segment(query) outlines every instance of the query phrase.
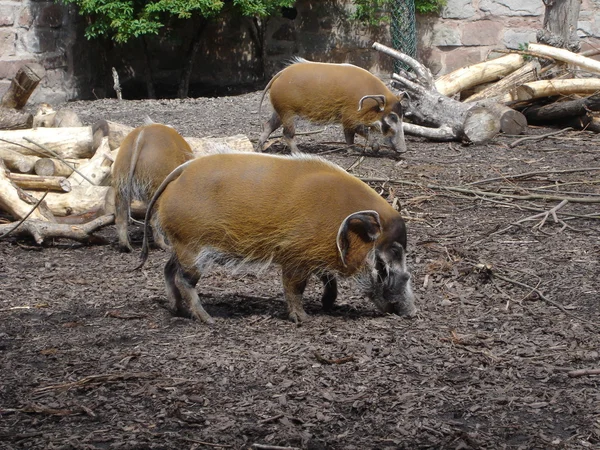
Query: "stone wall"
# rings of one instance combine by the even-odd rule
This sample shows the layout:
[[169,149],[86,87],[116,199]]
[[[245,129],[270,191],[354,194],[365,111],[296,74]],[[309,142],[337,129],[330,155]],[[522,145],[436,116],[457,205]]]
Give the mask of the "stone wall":
[[[439,16],[418,16],[418,38],[419,59],[429,67],[435,75],[441,75],[463,66],[484,60],[489,56],[497,56],[495,49],[518,49],[521,44],[536,41],[536,31],[542,28],[545,8],[542,0],[449,0]],[[600,0],[583,0],[579,17],[578,34],[583,40],[582,47],[600,47]]]
[[0,0],[0,97],[4,94],[17,70],[25,63],[34,61],[42,63],[46,69],[46,77],[34,93],[30,101],[34,103],[42,101],[57,103],[76,97],[78,93],[77,84],[73,76],[73,51],[76,39],[80,39],[73,18],[76,17],[67,6],[50,1]]
[[[299,0],[294,8],[268,22],[264,68],[251,38],[250,20],[225,18],[209,25],[194,64],[190,95],[235,92],[235,86],[259,87],[294,55],[324,61],[353,63],[389,77],[392,66],[390,58],[370,49],[374,40],[390,45],[389,29],[383,26],[375,29],[361,26],[349,20],[352,9],[351,0],[326,0],[318,2]],[[42,62],[48,73],[29,102],[34,104],[43,101],[55,104],[72,99],[113,96],[111,67],[117,67],[126,96],[141,98],[145,96],[145,61],[139,43],[118,47],[108,43],[86,41],[83,32],[83,21],[72,6],[42,0],[0,0],[0,96],[4,94],[19,66],[30,61]],[[482,61],[499,49],[518,48],[521,43],[535,41],[536,31],[542,27],[544,8],[542,0],[449,0],[440,15],[418,16],[418,58],[439,75],[469,64]],[[150,41],[148,46],[154,80],[160,96],[173,96],[181,71],[181,61],[185,58],[190,36],[195,32],[195,24],[188,21],[167,37]],[[583,0],[578,29],[588,46],[600,46],[600,0]]]

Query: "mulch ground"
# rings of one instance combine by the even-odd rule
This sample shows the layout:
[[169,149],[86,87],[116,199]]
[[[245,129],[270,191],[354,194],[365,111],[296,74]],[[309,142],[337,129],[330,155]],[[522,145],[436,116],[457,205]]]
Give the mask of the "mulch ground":
[[[277,267],[260,274],[251,271],[234,274],[219,268],[202,278],[197,288],[207,311],[217,320],[214,327],[170,315],[161,276],[168,254],[154,249],[142,271],[131,271],[138,262],[141,232],[137,225],[131,231],[136,252],[122,255],[114,245],[84,246],[68,241],[53,241],[40,248],[25,238],[0,240],[0,449],[238,449],[279,447],[313,449],[600,449],[600,375],[571,372],[600,368],[600,139],[593,133],[571,131],[510,146],[518,138],[503,136],[484,146],[463,146],[457,143],[434,143],[408,137],[408,152],[399,160],[386,148],[376,155],[343,145],[341,129],[331,125],[322,132],[297,137],[302,151],[323,155],[365,180],[386,198],[399,201],[409,229],[409,261],[419,312],[414,320],[380,314],[349,279],[341,283],[339,301],[329,315],[320,310],[320,286],[316,279],[307,290],[304,303],[311,320],[299,327],[288,321]],[[172,125],[185,136],[226,136],[244,132],[254,143],[261,129],[257,111],[260,92],[240,96],[186,100],[77,102],[69,104],[87,124],[103,119],[139,126],[145,117]],[[116,242],[114,227],[108,226],[98,234]],[[287,149],[276,140],[267,151],[282,154]],[[538,136],[551,130],[531,128],[529,134]]]

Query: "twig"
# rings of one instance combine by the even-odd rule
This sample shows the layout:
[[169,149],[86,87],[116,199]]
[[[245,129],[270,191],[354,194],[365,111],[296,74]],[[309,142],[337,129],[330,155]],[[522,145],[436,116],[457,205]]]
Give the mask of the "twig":
[[[78,174],[92,185],[94,185],[94,183],[82,173],[78,170],[72,164],[67,161],[60,155],[47,147],[32,140],[26,137],[23,138],[23,139],[41,148],[50,154],[58,159],[70,168],[76,173]],[[31,150],[41,155],[47,156],[42,153],[28,147],[22,146]]]
[[590,375],[600,375],[600,368],[596,368],[598,369],[583,369],[575,370],[568,372],[568,376],[573,378],[576,377],[580,377]]
[[48,194],[50,192],[48,191],[47,190],[34,206],[15,226],[4,233],[4,234],[0,235],[0,240],[4,238],[14,231],[21,225],[25,222],[25,221],[39,206]]
[[540,299],[549,304],[556,307],[560,310],[565,314],[595,327],[600,327],[600,324],[595,323],[579,317],[573,314],[567,310],[559,303],[544,296],[539,289],[533,287],[521,282],[512,279],[499,274],[488,269],[490,274],[495,277],[502,280],[521,287],[528,289],[537,294]]
[[279,415],[272,416],[258,421],[259,424],[264,424],[276,421],[285,416],[283,415],[285,414],[277,414]]
[[504,198],[510,198],[518,200],[535,200],[558,201],[566,200],[573,203],[600,203],[600,198],[578,197],[568,197],[553,195],[530,194],[526,195],[508,194],[486,191],[469,189],[464,187],[452,187],[429,184],[424,185],[424,184],[414,182],[384,178],[369,178],[361,177],[360,179],[365,182],[388,182],[394,184],[400,184],[411,185],[434,190],[443,190],[453,192],[464,193],[483,197],[486,196]]
[[301,450],[297,447],[287,447],[270,445],[262,444],[254,443],[256,444],[252,444],[251,448],[255,449],[264,450]]
[[592,171],[600,171],[600,167],[591,167],[589,168],[581,168],[569,169],[555,170],[539,171],[535,171],[512,175],[504,175],[500,177],[489,178],[468,183],[465,185],[471,185],[484,184],[489,182],[527,178],[532,176],[550,174],[559,174],[579,172]]
[[94,383],[112,382],[132,379],[145,378],[156,378],[159,374],[152,372],[135,372],[131,373],[104,374],[87,376],[77,381],[73,382],[48,386],[36,389],[32,392],[45,392],[53,390],[67,390],[74,387],[78,387]]
[[329,359],[325,358],[315,351],[314,354],[315,358],[320,362],[324,364],[330,365],[337,364],[343,364],[349,362],[351,362],[355,360],[354,356],[350,356],[342,358],[336,359]]
[[230,448],[234,446],[230,445],[224,444],[219,444],[207,442],[185,437],[182,437],[182,439],[188,442],[195,443],[211,447],[220,448]]
[[547,211],[525,218],[521,219],[516,222],[517,225],[527,221],[536,220],[541,217],[542,219],[535,225],[532,227],[541,230],[549,216],[552,215],[553,219],[555,223],[563,225],[560,231],[564,230],[568,225],[557,217],[557,211],[563,207],[569,202],[566,200],[562,200],[559,204]]
[[529,136],[518,139],[515,141],[509,144],[509,148],[513,148],[521,143],[525,141],[534,140],[538,140],[564,133],[564,132],[573,130],[573,128],[572,127],[568,127],[561,130],[541,135],[533,136]]

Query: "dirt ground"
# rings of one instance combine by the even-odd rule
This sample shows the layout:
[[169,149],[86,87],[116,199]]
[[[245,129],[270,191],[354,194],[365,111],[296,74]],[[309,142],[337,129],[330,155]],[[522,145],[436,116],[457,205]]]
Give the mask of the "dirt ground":
[[[251,272],[234,275],[220,268],[202,278],[197,288],[207,310],[216,320],[214,327],[171,315],[166,306],[162,270],[168,254],[154,249],[143,271],[130,271],[138,263],[141,229],[133,226],[134,254],[120,254],[114,245],[85,247],[69,241],[51,242],[42,248],[25,239],[8,238],[0,242],[0,449],[247,449],[260,444],[262,448],[349,449],[600,449],[600,375],[571,376],[574,369],[600,369],[600,137],[586,132],[570,132],[509,147],[518,138],[504,136],[483,147],[428,142],[408,136],[408,150],[399,161],[385,148],[377,155],[344,146],[341,128],[329,125],[322,133],[299,136],[300,149],[329,159],[365,179],[391,201],[398,197],[409,229],[409,262],[420,313],[414,320],[382,315],[361,294],[352,280],[342,281],[339,300],[331,315],[320,310],[320,287],[316,281],[308,287],[304,304],[311,320],[298,327],[287,319],[277,267],[260,275]],[[102,101],[69,103],[87,124],[103,119],[139,126],[147,113],[154,121],[171,124],[185,136],[226,136],[244,132],[255,143],[260,130],[257,92],[234,97],[147,101]],[[552,217],[522,221],[559,205],[564,197],[570,200]],[[276,141],[267,151],[285,153],[285,146]],[[115,242],[113,225],[99,233]],[[299,130],[318,130],[322,127],[302,125]],[[531,128],[531,136],[550,131]]]

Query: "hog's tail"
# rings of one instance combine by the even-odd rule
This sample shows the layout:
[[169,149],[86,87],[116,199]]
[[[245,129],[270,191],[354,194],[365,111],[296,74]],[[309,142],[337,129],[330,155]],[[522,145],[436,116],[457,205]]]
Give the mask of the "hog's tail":
[[145,216],[143,240],[141,255],[141,260],[138,266],[133,269],[136,270],[141,269],[145,263],[148,257],[149,249],[148,234],[149,236],[150,220],[152,213],[153,207],[160,196],[169,184],[174,180],[180,176],[183,171],[193,160],[189,160],[176,168],[166,177],[156,191],[148,204]]

